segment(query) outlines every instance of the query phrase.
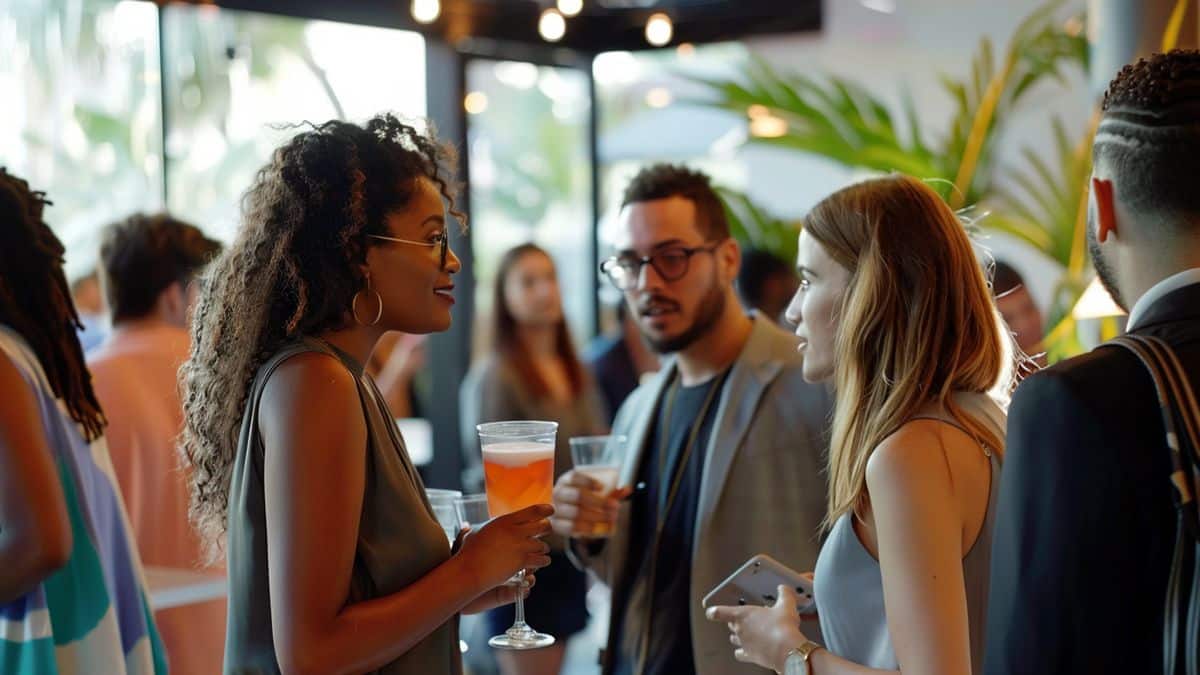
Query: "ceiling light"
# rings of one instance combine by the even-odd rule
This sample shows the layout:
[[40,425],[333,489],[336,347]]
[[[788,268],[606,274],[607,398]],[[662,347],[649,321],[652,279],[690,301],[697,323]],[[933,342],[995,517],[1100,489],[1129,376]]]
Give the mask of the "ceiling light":
[[538,29],[539,33],[543,39],[549,42],[557,42],[565,35],[566,23],[563,15],[554,9],[547,9],[541,15],[538,24]]
[[673,101],[673,97],[670,91],[664,87],[656,87],[647,91],[645,98],[646,104],[653,108],[664,108],[670,105]]
[[692,58],[695,54],[695,48],[693,44],[684,42],[678,45],[676,49],[677,56],[681,58]]
[[439,0],[413,0],[411,4],[411,13],[413,18],[418,22],[426,24],[436,21],[440,14],[441,9]]
[[645,36],[647,41],[652,45],[661,47],[666,45],[671,41],[673,33],[673,25],[669,16],[664,13],[656,13],[651,15],[647,21],[645,28]]
[[788,124],[784,119],[769,114],[752,118],[749,125],[750,133],[754,136],[760,138],[774,138],[784,136],[788,130]]
[[573,17],[577,15],[582,11],[583,5],[583,0],[557,0],[557,7],[559,12],[566,17]]
[[632,53],[624,51],[599,53],[593,60],[593,75],[599,85],[604,86],[619,86],[629,84],[637,80],[642,69],[642,65]]
[[504,85],[521,90],[529,90],[538,83],[538,67],[532,63],[511,61],[499,61],[494,64],[493,69],[494,77]]
[[896,11],[896,0],[859,0],[863,7],[882,13],[889,14],[894,14]]
[[770,116],[770,109],[764,105],[758,104],[753,104],[748,107],[747,112],[747,116],[752,119]]
[[467,113],[472,114],[479,114],[485,112],[488,106],[488,97],[484,92],[474,91],[467,94],[464,100],[464,107]]

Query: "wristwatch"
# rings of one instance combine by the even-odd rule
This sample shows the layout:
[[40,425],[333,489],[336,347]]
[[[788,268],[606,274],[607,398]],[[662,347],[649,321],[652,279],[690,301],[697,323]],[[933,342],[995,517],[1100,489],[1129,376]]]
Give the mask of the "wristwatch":
[[800,656],[805,664],[805,673],[808,675],[813,675],[812,665],[810,661],[811,656],[816,650],[824,648],[819,644],[808,639],[798,647],[791,649],[787,654],[785,658],[785,669],[788,660],[790,660],[793,654]]

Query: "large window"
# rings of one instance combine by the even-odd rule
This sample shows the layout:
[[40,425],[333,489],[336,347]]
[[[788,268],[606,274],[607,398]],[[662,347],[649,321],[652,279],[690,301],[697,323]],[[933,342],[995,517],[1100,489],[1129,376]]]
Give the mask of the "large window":
[[67,246],[68,277],[77,278],[94,266],[101,227],[133,212],[167,208],[222,238],[229,238],[236,227],[241,197],[274,148],[306,121],[321,122],[336,118],[359,122],[383,110],[414,118],[426,115],[424,38],[412,32],[219,9],[212,5],[169,5],[161,10],[154,3],[137,0],[4,0],[0,10],[0,90],[15,93],[0,106],[0,163],[46,193],[54,203],[47,217]]
[[94,267],[100,227],[133,211],[162,208],[161,121],[157,18],[157,6],[147,2],[99,0],[5,0],[0,6],[0,90],[7,94],[0,108],[0,164],[28,180],[33,188],[45,191],[53,204],[46,217],[68,248],[67,273],[74,279]]
[[567,318],[577,342],[589,337],[595,298],[591,241],[592,229],[591,165],[589,136],[590,100],[588,75],[576,69],[480,59],[471,61],[466,70],[471,211],[476,277],[476,349],[489,340],[494,283],[499,259],[511,246],[533,241],[549,251],[556,260]]
[[218,9],[212,6],[169,5],[164,11],[164,48],[166,84],[168,199],[171,210],[227,237],[235,228],[242,195],[276,146],[299,131],[305,122],[317,123],[340,118],[358,123],[381,111],[392,111],[411,118],[426,114],[424,39],[417,33]]

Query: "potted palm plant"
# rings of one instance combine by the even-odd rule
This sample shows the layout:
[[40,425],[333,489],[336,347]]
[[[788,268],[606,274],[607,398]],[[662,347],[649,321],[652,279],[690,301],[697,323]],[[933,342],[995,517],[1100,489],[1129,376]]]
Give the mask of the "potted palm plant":
[[[982,39],[965,79],[941,78],[955,103],[954,112],[939,138],[929,138],[918,125],[919,114],[911,96],[904,94],[898,112],[851,80],[835,77],[817,79],[780,71],[760,59],[751,58],[736,77],[721,79],[691,78],[705,93],[693,102],[751,117],[769,115],[784,121],[787,130],[775,136],[751,136],[747,141],[822,156],[849,167],[884,172],[899,171],[928,179],[950,206],[970,215],[966,222],[1015,237],[1063,266],[1049,313],[1052,327],[1043,346],[1053,361],[1081,350],[1070,311],[1089,279],[1084,235],[1091,129],[1081,141],[1073,140],[1060,120],[1053,121],[1055,145],[1049,157],[1026,148],[1020,167],[1000,167],[993,151],[996,140],[1035,84],[1047,80],[1063,81],[1068,68],[1088,68],[1088,50],[1081,17],[1072,14],[1067,0],[1051,0],[1023,20],[999,57],[989,39]],[[740,195],[729,197],[735,228],[756,243],[768,243],[786,225]],[[776,251],[781,255],[794,254],[794,233],[790,246]]]

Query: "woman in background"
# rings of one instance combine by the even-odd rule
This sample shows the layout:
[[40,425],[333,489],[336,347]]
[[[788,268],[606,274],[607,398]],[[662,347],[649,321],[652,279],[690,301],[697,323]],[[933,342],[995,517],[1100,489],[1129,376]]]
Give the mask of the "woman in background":
[[[569,438],[605,433],[605,414],[600,392],[578,358],[565,320],[555,264],[547,252],[534,244],[525,244],[509,250],[501,259],[494,287],[492,354],[470,372],[462,388],[463,435],[467,464],[475,473],[464,480],[469,489],[480,489],[482,482],[479,448],[475,424],[507,420],[542,420],[559,422],[555,460],[556,476],[572,468]],[[551,566],[539,573],[539,589],[525,604],[527,622],[538,630],[557,637],[556,644],[546,649],[523,652],[496,652],[504,675],[554,675],[560,671],[568,638],[586,628],[586,575],[572,566],[562,551],[561,542],[555,542]],[[487,614],[490,634],[503,633],[513,622],[513,608],[504,606]]]
[[0,673],[122,673],[141,675],[168,671],[142,583],[142,572],[102,432],[107,423],[94,394],[77,333],[80,325],[63,272],[64,247],[42,219],[47,200],[24,181],[0,168],[0,399],[0,600]]

